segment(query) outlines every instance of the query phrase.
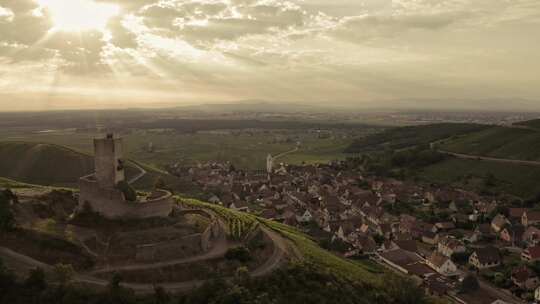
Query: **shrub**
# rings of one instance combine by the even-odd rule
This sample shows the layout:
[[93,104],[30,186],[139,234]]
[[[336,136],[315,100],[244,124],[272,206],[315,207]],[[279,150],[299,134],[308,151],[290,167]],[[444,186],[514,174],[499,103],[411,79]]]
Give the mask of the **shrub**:
[[473,275],[467,275],[463,280],[461,283],[460,290],[463,293],[473,292],[479,289],[479,284],[477,278]]
[[225,257],[228,260],[236,260],[245,263],[251,260],[252,259],[250,251],[245,247],[243,246],[238,246],[240,247],[235,247],[230,249],[226,252]]
[[129,201],[133,202],[137,200],[137,194],[135,190],[125,181],[122,181],[117,184],[117,188],[123,193],[126,200]]
[[4,231],[8,231],[14,228],[15,222],[13,214],[10,205],[12,201],[16,201],[16,196],[9,190],[0,191],[0,232]]

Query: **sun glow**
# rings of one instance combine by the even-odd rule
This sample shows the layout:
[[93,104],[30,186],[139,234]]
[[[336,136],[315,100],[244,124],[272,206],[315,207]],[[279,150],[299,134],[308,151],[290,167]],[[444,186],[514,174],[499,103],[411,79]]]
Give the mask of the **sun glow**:
[[109,19],[119,14],[119,7],[115,5],[102,3],[97,3],[91,0],[36,0],[41,5],[42,9],[46,10],[51,17],[54,25],[54,30],[61,31],[78,31],[97,30],[104,31],[105,28]]

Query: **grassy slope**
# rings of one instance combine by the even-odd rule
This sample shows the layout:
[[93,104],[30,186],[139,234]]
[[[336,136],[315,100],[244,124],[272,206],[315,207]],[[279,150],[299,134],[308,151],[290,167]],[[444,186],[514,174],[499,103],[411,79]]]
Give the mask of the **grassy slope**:
[[522,122],[515,123],[514,125],[521,126],[525,126],[530,128],[539,129],[540,129],[540,119],[533,119],[535,120],[531,120]]
[[[6,178],[16,180],[25,183],[54,186],[76,187],[79,177],[83,176],[92,172],[94,167],[92,156],[88,154],[58,145],[26,142],[0,142],[0,176]],[[140,165],[147,171],[147,175],[142,178],[133,185],[139,189],[151,189],[153,186],[158,176],[163,176],[167,184],[175,188],[179,186],[176,178],[142,164]],[[139,173],[139,170],[129,161],[126,170],[126,175],[128,178]]]
[[[464,187],[476,190],[480,190],[485,186],[481,183],[474,183],[474,177],[483,178],[489,173],[493,174],[498,180],[493,190],[504,192],[524,198],[528,198],[540,193],[540,167],[535,167],[520,165],[461,159],[451,158],[424,168],[417,173],[419,177],[429,182],[435,182],[443,184],[454,183]],[[469,181],[467,184],[464,183],[465,179]],[[466,176],[473,177],[467,179]]]
[[75,184],[78,178],[93,171],[93,162],[91,157],[76,151],[63,147],[55,145],[20,142],[0,142],[0,174],[5,177],[29,183],[48,185],[54,185],[71,186]]
[[442,139],[478,131],[487,128],[486,126],[474,124],[461,124],[443,123],[438,124],[415,126],[395,128],[389,129],[381,133],[372,135],[359,139],[348,147],[347,152],[353,153],[357,152],[374,151],[388,149],[392,150],[406,148],[414,146],[427,144]]
[[469,134],[445,143],[440,148],[447,150],[460,153],[513,159],[530,160],[540,160],[540,132],[533,130],[513,128],[495,127],[490,128],[476,133]]

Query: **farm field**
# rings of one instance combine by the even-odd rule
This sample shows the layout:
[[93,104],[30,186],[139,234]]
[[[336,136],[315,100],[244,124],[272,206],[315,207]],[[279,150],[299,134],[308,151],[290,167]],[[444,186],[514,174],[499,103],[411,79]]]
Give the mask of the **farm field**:
[[[126,157],[161,169],[168,165],[176,163],[186,165],[209,161],[229,161],[238,168],[249,169],[264,169],[268,152],[273,155],[292,150],[300,143],[299,150],[280,159],[282,161],[291,163],[314,162],[325,162],[346,157],[342,151],[352,142],[353,138],[344,138],[337,136],[330,136],[326,138],[318,138],[317,135],[306,130],[285,131],[241,131],[203,132],[191,134],[160,130],[138,130],[128,133],[122,134],[124,141],[124,152]],[[19,130],[0,131],[0,141],[18,141],[40,143],[49,143],[64,146],[85,153],[92,153],[92,139],[101,134],[93,133],[79,133],[74,130],[67,129],[42,132]]]

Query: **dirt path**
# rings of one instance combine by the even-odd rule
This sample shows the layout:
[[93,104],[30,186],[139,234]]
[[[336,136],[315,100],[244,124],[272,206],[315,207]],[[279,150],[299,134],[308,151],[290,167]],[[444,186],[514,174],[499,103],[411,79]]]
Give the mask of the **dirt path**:
[[14,268],[18,270],[24,270],[28,271],[36,268],[40,268],[44,270],[44,271],[48,271],[52,270],[52,266],[38,261],[30,257],[23,255],[4,247],[0,247],[0,256],[5,264]]
[[129,184],[133,184],[134,183],[147,174],[147,171],[136,163],[135,162],[131,162],[136,168],[140,170],[140,173],[132,178],[128,181]]
[[[220,221],[221,232],[213,248],[208,252],[202,255],[175,260],[149,264],[139,264],[124,266],[112,267],[108,267],[85,273],[75,274],[74,281],[79,283],[83,283],[99,287],[104,287],[108,285],[108,281],[92,276],[95,274],[113,271],[130,270],[153,269],[174,265],[189,263],[216,258],[224,256],[228,249],[236,245],[227,241],[226,235],[223,222]],[[272,242],[274,246],[272,254],[264,263],[250,273],[254,277],[258,277],[266,275],[277,269],[287,262],[287,254],[290,250],[288,242],[284,238],[274,231],[263,225],[259,225],[262,232],[267,235]],[[5,261],[7,265],[19,271],[28,271],[37,267],[41,268],[48,272],[53,271],[53,266],[38,261],[32,258],[0,246],[0,257]],[[185,292],[199,287],[206,282],[203,280],[192,280],[194,281],[162,283],[158,285],[170,292]],[[122,286],[133,289],[137,293],[141,294],[154,292],[154,284],[122,283]]]
[[142,270],[159,268],[181,264],[192,263],[200,261],[208,260],[224,256],[227,250],[235,246],[236,245],[227,241],[225,233],[221,231],[219,238],[216,240],[214,245],[211,250],[203,254],[185,258],[166,261],[162,262],[147,264],[135,264],[124,266],[117,266],[107,267],[89,272],[86,274],[92,275],[114,271]]
[[284,152],[272,157],[274,161],[275,160],[276,160],[289,154],[297,152],[299,149],[299,148],[297,145],[294,149]]

